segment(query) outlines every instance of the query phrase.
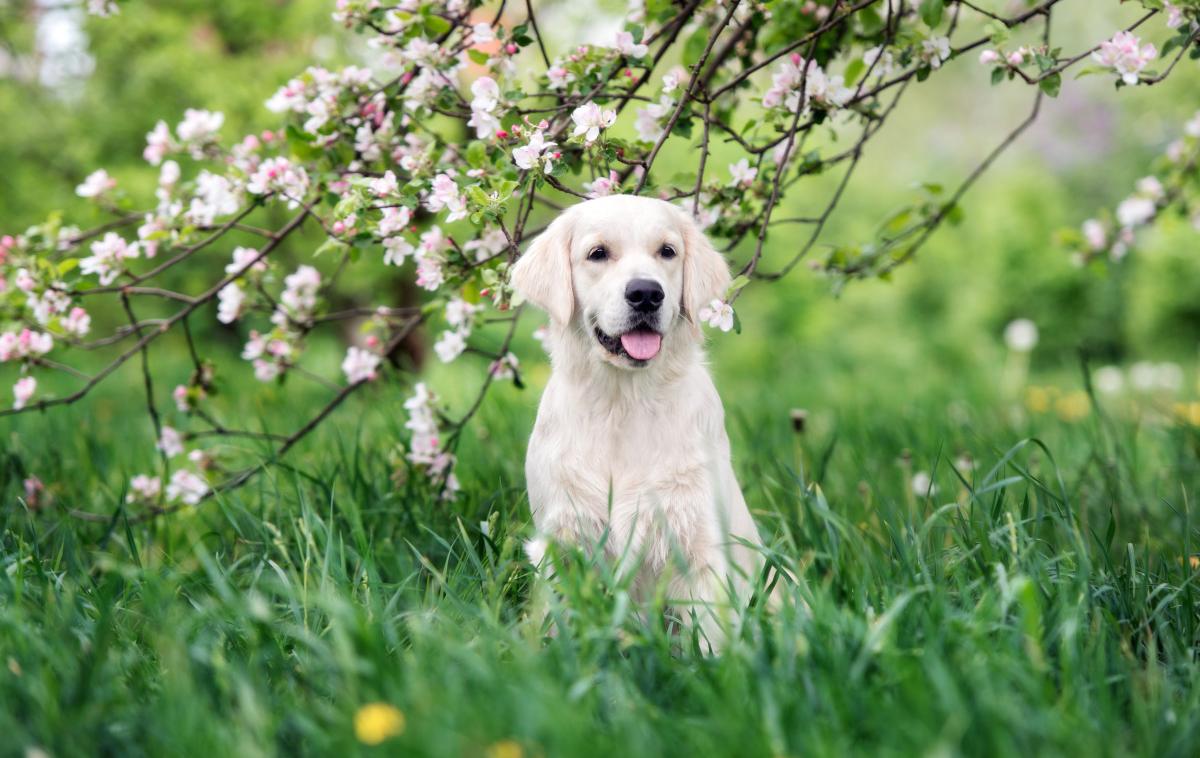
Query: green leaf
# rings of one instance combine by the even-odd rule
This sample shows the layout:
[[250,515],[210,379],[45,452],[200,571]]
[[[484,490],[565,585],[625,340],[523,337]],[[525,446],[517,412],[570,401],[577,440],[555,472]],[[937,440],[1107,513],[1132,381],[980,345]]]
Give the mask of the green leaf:
[[862,58],[856,58],[848,64],[844,72],[844,79],[845,85],[849,87],[854,85],[865,70],[866,66]]
[[450,22],[444,18],[434,15],[425,16],[424,23],[425,30],[429,36],[438,37],[450,31],[452,27]]
[[1057,97],[1061,89],[1062,79],[1060,73],[1056,73],[1044,78],[1039,81],[1039,87],[1041,91],[1050,97]]
[[468,56],[470,60],[478,65],[484,65],[487,63],[489,56],[484,52],[474,48],[472,48],[467,51]]
[[726,291],[725,298],[726,300],[736,292],[748,285],[751,281],[747,275],[740,275],[733,279]]
[[1001,83],[1003,81],[1005,73],[1005,68],[1001,66],[997,66],[993,68],[991,75],[991,84],[994,85]]
[[937,27],[941,21],[944,9],[944,0],[922,0],[920,8],[920,14],[923,21],[931,28]]

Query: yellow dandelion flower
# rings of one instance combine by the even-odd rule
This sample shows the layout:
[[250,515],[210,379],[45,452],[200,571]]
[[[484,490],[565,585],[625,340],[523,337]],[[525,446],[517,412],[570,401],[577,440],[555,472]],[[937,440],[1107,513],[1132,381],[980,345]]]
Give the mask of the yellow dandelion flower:
[[1194,570],[1200,570],[1200,555],[1190,555],[1189,558],[1189,563],[1190,567]]
[[487,758],[523,758],[524,752],[522,746],[514,740],[508,739],[504,739],[489,745],[485,752]]
[[368,745],[377,745],[390,738],[402,734],[406,723],[404,714],[398,709],[387,703],[378,702],[366,704],[359,708],[354,717],[354,728],[357,739],[361,742]]
[[1034,413],[1044,413],[1049,410],[1052,396],[1050,388],[1031,386],[1026,389],[1025,396],[1025,403],[1028,410]]
[[1200,426],[1200,402],[1177,402],[1173,404],[1173,411],[1176,419],[1181,423],[1193,426]]
[[1086,393],[1082,391],[1075,391],[1064,395],[1056,401],[1055,408],[1060,419],[1067,422],[1075,422],[1087,417],[1090,411],[1090,401]]

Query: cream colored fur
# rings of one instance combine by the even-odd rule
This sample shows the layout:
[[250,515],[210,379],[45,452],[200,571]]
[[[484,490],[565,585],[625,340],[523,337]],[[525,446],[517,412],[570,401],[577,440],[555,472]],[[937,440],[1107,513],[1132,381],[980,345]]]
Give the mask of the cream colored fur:
[[[536,529],[550,539],[592,549],[603,539],[605,551],[632,575],[633,588],[643,597],[665,583],[669,600],[687,615],[694,610],[712,646],[719,646],[727,630],[722,618],[731,601],[744,602],[748,584],[761,570],[757,553],[737,541],[760,542],[733,471],[721,400],[708,373],[696,314],[704,304],[723,295],[730,281],[727,265],[684,211],[664,201],[631,196],[612,196],[579,203],[562,213],[535,241],[513,269],[511,281],[518,293],[550,314],[551,377],[543,394],[526,456],[527,488]],[[632,278],[658,281],[666,294],[661,309],[662,348],[657,356],[642,364],[604,348],[593,333],[597,327],[609,335],[619,334],[632,315],[623,293]],[[589,261],[586,256],[600,244],[609,251],[607,261]],[[659,253],[665,243],[677,252],[669,260]]]

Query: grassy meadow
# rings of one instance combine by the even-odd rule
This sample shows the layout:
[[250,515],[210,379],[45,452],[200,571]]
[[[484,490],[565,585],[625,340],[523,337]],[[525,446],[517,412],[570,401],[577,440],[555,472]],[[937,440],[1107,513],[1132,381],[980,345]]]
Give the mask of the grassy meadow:
[[[458,448],[461,495],[447,503],[403,466],[404,402],[414,377],[389,375],[350,399],[314,434],[240,488],[168,517],[146,520],[124,501],[130,478],[157,463],[139,368],[133,360],[77,406],[0,420],[0,756],[388,755],[511,758],[666,755],[807,756],[1194,756],[1200,754],[1200,517],[1200,388],[1198,380],[1200,245],[1185,219],[1165,219],[1121,265],[1078,269],[1054,242],[1054,233],[1119,202],[1196,109],[1195,75],[1116,94],[1096,77],[1067,83],[1033,130],[965,198],[963,224],[945,228],[890,281],[853,282],[840,293],[803,265],[780,284],[752,284],[737,304],[743,332],[711,337],[712,368],[725,403],[736,472],[773,560],[791,571],[781,609],[743,608],[739,636],[715,657],[665,617],[663,604],[638,607],[609,568],[566,553],[556,594],[543,593],[521,547],[533,535],[524,489],[523,450],[548,368],[526,320],[515,344],[526,387],[495,386]],[[158,174],[139,159],[152,123],[197,105],[226,111],[228,136],[278,126],[261,101],[304,64],[357,59],[328,21],[331,2],[146,2],[125,3],[118,23],[87,22],[97,69],[75,101],[0,78],[0,232],[18,231],[61,206],[84,227],[96,223],[70,189],[99,164],[148,198]],[[945,87],[906,103],[871,148],[826,232],[830,242],[860,242],[924,180],[953,185],[1024,113],[1028,91],[987,85],[974,59],[948,63]],[[222,369],[217,409],[249,426],[286,433],[329,396],[319,383],[258,384],[238,354],[246,336],[218,326],[211,308],[193,326]],[[470,401],[487,364],[473,355],[450,368],[431,360],[423,377],[458,411]],[[164,340],[151,359],[160,405],[184,428],[167,395],[192,370],[182,342]],[[1077,2],[1073,42],[1103,38],[1138,9],[1100,13]],[[786,198],[779,217],[813,214],[839,177],[805,180]],[[763,266],[774,271],[804,240],[794,226],[773,229]],[[335,337],[312,347],[310,371],[336,378],[346,342]],[[1031,354],[1005,348],[1005,325],[1032,318],[1041,334]],[[213,439],[210,450],[251,462],[266,457],[253,441]],[[310,261],[320,236],[309,232],[279,251],[288,264]],[[196,265],[219,271],[237,238]],[[361,288],[395,284],[393,279],[350,273]],[[501,333],[483,329],[472,339],[498,348]],[[719,145],[711,163],[721,172],[734,154]],[[95,313],[97,334],[125,315]],[[7,397],[16,369],[2,366],[0,388]],[[64,391],[47,372],[39,393]],[[14,22],[17,44],[34,33]]]

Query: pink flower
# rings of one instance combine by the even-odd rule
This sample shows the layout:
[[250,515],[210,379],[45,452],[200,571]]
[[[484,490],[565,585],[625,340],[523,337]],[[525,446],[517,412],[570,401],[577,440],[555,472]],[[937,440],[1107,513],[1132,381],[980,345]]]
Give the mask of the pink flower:
[[622,31],[617,33],[615,45],[616,49],[624,56],[636,59],[644,57],[648,52],[648,46],[639,42],[635,42],[632,32]]
[[133,477],[130,482],[129,492],[126,497],[126,502],[147,501],[153,501],[158,498],[162,491],[161,478],[140,474]]
[[546,73],[551,91],[562,89],[575,79],[574,75],[561,65],[550,66]]
[[411,210],[403,206],[391,207],[383,209],[383,216],[378,226],[378,233],[384,237],[389,237],[403,231],[406,226],[410,223],[411,217]]
[[176,126],[176,133],[182,142],[193,144],[194,151],[205,143],[212,141],[223,124],[224,118],[223,113],[191,108],[185,110],[184,119]]
[[590,101],[574,109],[571,117],[575,124],[575,128],[572,136],[576,137],[583,136],[586,144],[590,144],[598,138],[601,130],[608,128],[615,123],[617,115],[615,110],[603,110],[594,102]]
[[289,209],[297,207],[308,190],[309,180],[303,167],[293,165],[287,158],[275,157],[264,161],[250,177],[245,189],[249,192],[257,195],[278,192],[287,197]]
[[168,458],[172,458],[184,452],[183,437],[177,430],[170,426],[164,425],[161,429],[159,440],[156,443],[156,448],[165,454]]
[[91,319],[89,314],[81,307],[75,306],[61,321],[61,326],[67,333],[81,337],[85,335],[90,331]]
[[1090,249],[1094,251],[1099,251],[1107,248],[1107,236],[1106,231],[1102,223],[1095,219],[1087,219],[1082,226],[1082,233]]
[[255,260],[261,253],[256,249],[238,246],[233,250],[231,263],[226,265],[224,269],[227,274],[235,274],[240,276],[250,271],[262,272],[268,268],[265,260]]
[[1163,9],[1167,16],[1166,26],[1170,29],[1176,29],[1183,25],[1185,18],[1183,14],[1183,9],[1179,6],[1175,5],[1167,0],[1163,5]]
[[230,324],[236,321],[241,315],[246,298],[246,294],[236,282],[230,282],[218,292],[218,313],[217,318],[220,323]]
[[394,194],[398,191],[398,183],[395,175],[391,170],[387,170],[382,177],[377,178],[371,181],[369,185],[371,191],[378,197],[384,197]]
[[143,152],[143,158],[152,165],[158,166],[172,149],[172,140],[170,130],[166,122],[159,120],[153,130],[146,135],[146,146]]
[[477,45],[486,44],[495,40],[495,36],[494,31],[490,24],[481,22],[476,24],[472,27],[472,32],[473,42]]
[[734,312],[732,306],[719,299],[713,299],[709,305],[701,308],[697,315],[699,319],[713,328],[717,328],[724,332],[730,331],[734,325]]
[[[547,150],[554,147],[556,143],[545,141],[544,132],[539,128],[531,134],[527,144],[512,151],[513,160],[518,167],[524,170],[530,170],[535,168]],[[552,159],[547,156],[544,161],[546,171],[550,171],[552,167]]]
[[996,50],[986,49],[979,55],[979,63],[983,65],[993,65],[997,63],[1001,60],[1001,56]]
[[1138,226],[1146,223],[1156,215],[1157,209],[1155,202],[1151,199],[1137,196],[1133,196],[1124,200],[1118,205],[1116,213],[1119,223],[1124,227]]
[[175,403],[177,409],[181,412],[188,412],[191,408],[188,387],[184,385],[177,385],[172,392],[172,397]]
[[174,501],[178,500],[188,505],[197,505],[208,492],[208,486],[204,479],[198,475],[185,469],[179,469],[173,474],[167,487],[166,494],[168,500]]
[[459,193],[459,188],[454,179],[447,172],[436,175],[431,184],[431,192],[424,198],[427,209],[435,213],[444,209],[449,211],[447,222],[452,222],[467,217],[466,198]]
[[730,164],[728,168],[732,177],[732,185],[739,186],[747,187],[751,185],[756,177],[758,172],[757,168],[751,167],[747,158],[742,157],[737,163]]
[[620,189],[620,180],[618,172],[614,170],[610,170],[608,177],[599,177],[592,182],[583,184],[589,198],[595,198],[607,196]]
[[365,381],[374,380],[377,376],[377,370],[381,361],[380,356],[362,348],[351,346],[348,350],[341,367],[348,380],[351,384],[357,384]]
[[1109,40],[1101,43],[1098,50],[1092,54],[1093,59],[1101,65],[1112,69],[1121,76],[1122,81],[1128,85],[1138,84],[1139,74],[1157,55],[1157,50],[1153,44],[1142,45],[1140,39],[1130,32],[1122,31],[1117,33]]
[[110,177],[105,170],[101,169],[89,175],[81,184],[76,187],[76,193],[79,197],[88,198],[93,198],[98,197],[114,189],[117,185],[116,180]]
[[13,408],[17,410],[23,409],[35,393],[37,386],[36,379],[32,376],[26,376],[17,380],[12,389],[14,397],[14,403]]
[[516,375],[516,370],[519,365],[519,361],[516,355],[509,351],[499,359],[492,362],[489,366],[489,374],[497,381],[514,379]]

